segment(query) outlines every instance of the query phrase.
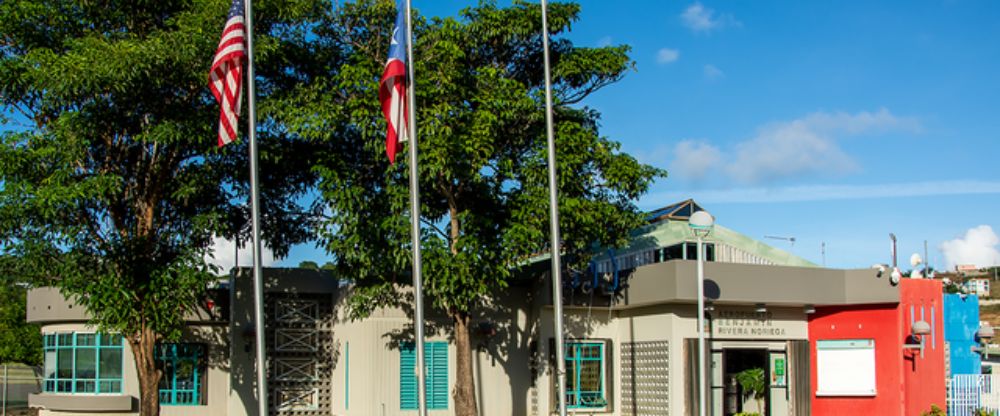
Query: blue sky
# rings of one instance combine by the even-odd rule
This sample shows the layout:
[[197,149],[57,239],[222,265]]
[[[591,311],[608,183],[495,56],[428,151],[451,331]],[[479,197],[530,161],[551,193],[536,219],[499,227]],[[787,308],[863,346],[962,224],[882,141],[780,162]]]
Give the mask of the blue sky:
[[[657,183],[639,205],[648,210],[691,197],[716,216],[718,223],[762,240],[765,235],[795,237],[796,241],[764,240],[821,264],[821,243],[826,243],[826,266],[851,268],[889,262],[889,232],[898,235],[901,264],[928,242],[931,265],[940,268],[956,263],[998,264],[996,207],[1000,206],[1000,168],[994,159],[1000,150],[1000,2],[955,0],[910,2],[680,1],[582,1],[582,17],[567,36],[579,46],[630,45],[637,68],[620,82],[593,95],[584,103],[602,112],[602,133],[623,144],[623,150],[670,172],[670,177]],[[433,1],[423,14],[453,15],[470,2]],[[324,260],[322,252],[303,246],[277,264],[294,265],[304,259]]]

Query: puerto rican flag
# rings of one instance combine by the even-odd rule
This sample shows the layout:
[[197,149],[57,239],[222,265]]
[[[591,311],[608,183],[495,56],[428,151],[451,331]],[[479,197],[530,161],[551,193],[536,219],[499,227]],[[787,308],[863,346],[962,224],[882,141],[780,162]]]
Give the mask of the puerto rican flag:
[[402,5],[397,3],[397,16],[389,49],[388,57],[380,83],[379,97],[384,115],[387,122],[386,151],[390,163],[394,163],[397,154],[401,148],[400,142],[407,142],[407,102],[406,98],[407,82],[406,53],[406,17]]

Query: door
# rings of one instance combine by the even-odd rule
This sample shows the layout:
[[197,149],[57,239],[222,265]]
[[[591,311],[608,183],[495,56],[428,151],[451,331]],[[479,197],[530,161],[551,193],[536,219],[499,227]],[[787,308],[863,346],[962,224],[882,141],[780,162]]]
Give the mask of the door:
[[771,416],[786,416],[790,414],[789,404],[790,398],[790,394],[788,384],[788,366],[787,353],[784,351],[770,351],[769,356],[768,399],[768,405]]

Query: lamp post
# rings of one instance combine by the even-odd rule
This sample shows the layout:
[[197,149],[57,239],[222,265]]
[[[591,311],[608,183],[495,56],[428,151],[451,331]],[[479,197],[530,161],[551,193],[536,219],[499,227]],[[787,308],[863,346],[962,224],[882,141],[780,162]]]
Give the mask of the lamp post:
[[707,211],[699,211],[692,214],[689,219],[689,225],[697,239],[697,310],[698,354],[698,384],[699,416],[706,416],[706,376],[705,371],[706,365],[704,323],[704,255],[703,238],[710,234],[714,225],[714,219]]

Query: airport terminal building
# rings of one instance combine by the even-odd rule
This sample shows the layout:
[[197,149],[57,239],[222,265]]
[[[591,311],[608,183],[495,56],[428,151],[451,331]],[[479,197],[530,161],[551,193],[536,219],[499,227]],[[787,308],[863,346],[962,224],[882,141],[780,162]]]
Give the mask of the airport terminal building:
[[[842,355],[816,350],[841,347],[860,357],[869,353],[877,365],[903,366],[903,360],[880,358],[904,354],[897,343],[867,340],[898,335],[826,332],[817,340],[817,317],[840,320],[838,313],[870,310],[901,311],[907,308],[899,287],[873,270],[828,270],[720,226],[713,232],[706,255],[707,378],[697,379],[697,288],[695,252],[685,219],[700,208],[691,200],[654,212],[649,225],[635,232],[632,246],[602,253],[584,274],[565,274],[563,288],[568,411],[589,415],[697,415],[697,383],[709,388],[709,415],[729,415],[742,411],[773,415],[809,415],[838,397],[817,396],[816,387],[840,380],[845,374],[822,364]],[[417,413],[411,318],[404,309],[382,309],[363,320],[349,320],[345,307],[351,288],[328,272],[297,269],[265,269],[269,401],[273,415],[411,415]],[[163,415],[256,415],[252,286],[249,270],[239,269],[210,302],[191,315],[183,342],[161,346],[157,353],[166,374],[160,390]],[[556,412],[553,316],[548,275],[522,279],[491,301],[488,312],[474,318],[472,339],[477,398],[481,415],[550,415]],[[136,414],[139,394],[132,354],[114,334],[99,334],[86,324],[86,313],[51,288],[39,288],[28,293],[28,320],[42,325],[45,342],[45,391],[30,398],[43,415]],[[443,316],[427,316],[427,400],[431,415],[454,415],[455,348],[444,328],[450,327]],[[767,383],[764,400],[744,400],[733,375],[754,368],[763,370]],[[884,390],[850,397],[858,401],[883,399]],[[944,347],[924,348],[925,355],[943,353]],[[880,377],[879,383],[903,383],[901,369],[899,381]]]

